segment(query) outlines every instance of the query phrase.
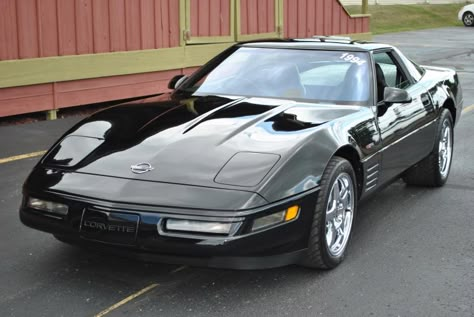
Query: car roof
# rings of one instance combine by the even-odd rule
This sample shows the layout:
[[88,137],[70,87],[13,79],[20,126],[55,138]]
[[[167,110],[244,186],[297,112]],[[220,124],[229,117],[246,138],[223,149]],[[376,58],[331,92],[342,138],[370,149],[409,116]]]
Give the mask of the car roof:
[[387,48],[392,48],[391,45],[373,42],[363,41],[356,41],[343,37],[336,37],[316,36],[312,38],[292,39],[279,39],[261,40],[239,43],[238,45],[246,47],[273,48],[305,49],[328,50],[359,51],[367,52]]

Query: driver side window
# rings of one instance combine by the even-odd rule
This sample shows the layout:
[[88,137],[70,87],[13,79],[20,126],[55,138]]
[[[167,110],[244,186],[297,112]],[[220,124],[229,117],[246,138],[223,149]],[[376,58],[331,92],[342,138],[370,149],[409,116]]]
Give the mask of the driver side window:
[[386,87],[391,87],[405,89],[410,85],[410,82],[400,67],[399,67],[391,53],[387,52],[380,53],[375,53],[374,56],[376,78],[377,88],[377,102],[382,102],[384,99],[384,91]]
[[395,60],[391,53],[384,52],[382,53],[378,53],[374,54],[374,59],[375,63],[379,65],[384,76],[387,87],[392,87],[404,89],[408,87],[411,84],[402,70],[395,61]]

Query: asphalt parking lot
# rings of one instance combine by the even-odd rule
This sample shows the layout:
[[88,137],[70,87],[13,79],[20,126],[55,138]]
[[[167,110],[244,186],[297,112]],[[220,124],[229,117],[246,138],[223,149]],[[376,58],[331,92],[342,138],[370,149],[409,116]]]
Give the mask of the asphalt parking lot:
[[99,254],[62,244],[49,235],[26,228],[19,222],[18,209],[21,198],[21,185],[39,157],[2,159],[47,149],[59,135],[80,119],[76,117],[49,122],[0,127],[0,255],[0,316],[474,316],[474,163],[474,140],[474,28],[459,27],[392,34],[377,36],[375,40],[396,45],[410,57],[423,64],[454,67],[459,71],[465,99],[463,116],[455,131],[455,150],[453,164],[448,184],[440,189],[406,187],[400,180],[361,204],[349,253],[344,263],[332,272],[314,271],[294,266],[262,271],[234,271],[145,263]]

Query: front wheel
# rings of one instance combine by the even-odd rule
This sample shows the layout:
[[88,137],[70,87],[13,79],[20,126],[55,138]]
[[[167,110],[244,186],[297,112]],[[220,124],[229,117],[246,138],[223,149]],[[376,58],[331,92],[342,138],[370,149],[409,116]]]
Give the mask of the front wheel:
[[440,187],[444,185],[448,178],[451,166],[453,150],[453,143],[454,139],[453,134],[453,120],[451,114],[448,109],[443,109],[440,116],[439,120],[434,148],[430,155],[406,171],[402,177],[405,182],[410,185],[426,186],[431,187]]
[[332,269],[341,263],[344,258],[351,235],[354,220],[356,212],[357,202],[356,178],[352,165],[345,159],[338,157],[334,157],[330,161],[323,175],[321,182],[321,189],[318,196],[314,214],[308,246],[308,252],[304,261],[303,265],[308,267],[322,269]]
[[471,12],[465,12],[462,19],[465,26],[469,27],[474,25],[474,14]]

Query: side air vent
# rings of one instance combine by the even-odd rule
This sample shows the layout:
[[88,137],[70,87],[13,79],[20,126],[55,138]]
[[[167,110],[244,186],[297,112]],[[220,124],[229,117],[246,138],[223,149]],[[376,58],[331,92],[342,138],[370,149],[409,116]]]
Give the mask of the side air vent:
[[377,186],[379,175],[379,165],[378,163],[372,166],[367,169],[365,187],[365,192],[367,192],[373,189]]

